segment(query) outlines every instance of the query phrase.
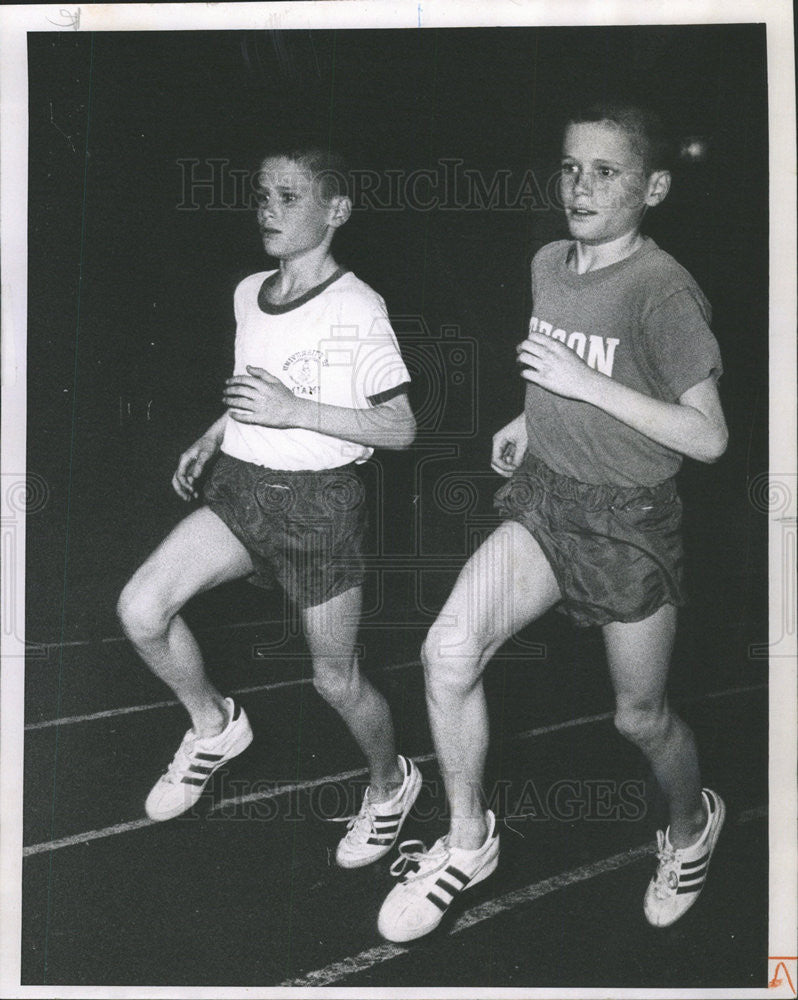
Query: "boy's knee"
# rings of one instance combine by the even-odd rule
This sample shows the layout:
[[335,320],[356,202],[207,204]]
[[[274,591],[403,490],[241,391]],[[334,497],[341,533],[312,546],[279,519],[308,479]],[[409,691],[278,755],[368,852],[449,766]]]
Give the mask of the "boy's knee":
[[126,634],[132,639],[144,639],[153,638],[161,634],[168,624],[169,617],[165,612],[163,605],[151,590],[142,584],[134,577],[125,587],[119,597],[116,609],[118,617]]
[[423,644],[421,651],[421,660],[424,670],[426,690],[434,696],[437,692],[456,691],[464,693],[472,689],[478,681],[482,672],[481,664],[483,651],[480,646],[472,641],[464,641],[453,648],[451,631],[433,626]]
[[313,686],[317,693],[330,705],[335,708],[345,706],[356,696],[358,683],[357,667],[350,664],[327,664],[323,666],[314,665]]
[[655,742],[664,736],[669,726],[670,714],[666,707],[659,705],[642,703],[642,704],[621,705],[617,706],[614,721],[615,726],[618,732],[627,739],[638,745],[645,745]]

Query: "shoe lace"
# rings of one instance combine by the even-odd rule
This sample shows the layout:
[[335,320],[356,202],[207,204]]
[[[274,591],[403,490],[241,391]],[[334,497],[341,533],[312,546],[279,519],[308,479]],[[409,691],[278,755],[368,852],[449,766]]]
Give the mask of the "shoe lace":
[[367,789],[359,812],[354,815],[334,820],[347,823],[347,831],[346,838],[350,843],[361,845],[367,842],[370,837],[376,833],[375,818],[374,810],[369,797],[369,789]]
[[442,837],[431,848],[427,849],[421,840],[408,840],[399,845],[399,857],[391,864],[390,873],[395,877],[400,878],[403,883],[411,883],[428,876],[444,868],[452,853]]
[[657,834],[657,852],[658,866],[655,878],[654,893],[658,899],[665,899],[672,895],[678,886],[680,863],[679,851],[670,844],[666,839],[664,832],[660,830]]
[[184,738],[173,759],[161,779],[170,783],[179,783],[182,779],[183,775],[190,765],[194,749],[195,739],[193,733],[189,732]]

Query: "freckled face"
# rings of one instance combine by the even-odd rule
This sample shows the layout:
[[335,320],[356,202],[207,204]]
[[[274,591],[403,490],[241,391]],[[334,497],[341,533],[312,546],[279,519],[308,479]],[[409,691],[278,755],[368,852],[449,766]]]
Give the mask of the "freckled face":
[[265,159],[258,174],[258,224],[261,232],[264,248],[269,255],[285,260],[294,258],[321,245],[328,233],[332,207],[320,198],[318,188],[314,183],[312,174],[301,165],[284,157]]
[[564,136],[561,181],[561,194],[571,235],[585,244],[598,244],[609,242],[638,229],[650,194],[650,180],[645,174],[642,156],[624,130],[612,122],[569,123]]

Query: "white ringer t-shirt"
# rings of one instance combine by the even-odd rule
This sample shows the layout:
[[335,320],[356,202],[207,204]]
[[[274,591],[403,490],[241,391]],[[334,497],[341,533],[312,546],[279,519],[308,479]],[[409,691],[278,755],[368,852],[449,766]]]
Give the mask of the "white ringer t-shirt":
[[[247,374],[246,365],[262,368],[279,379],[298,396],[331,405],[361,409],[384,402],[404,391],[410,380],[382,297],[351,272],[339,270],[327,281],[289,303],[275,305],[268,302],[262,287],[275,271],[260,272],[243,279],[235,290],[234,302],[236,321],[235,360],[234,375]],[[280,429],[239,422],[228,416],[221,450],[237,459],[270,468],[288,470],[322,470],[367,461],[374,449],[311,430],[296,428]]]

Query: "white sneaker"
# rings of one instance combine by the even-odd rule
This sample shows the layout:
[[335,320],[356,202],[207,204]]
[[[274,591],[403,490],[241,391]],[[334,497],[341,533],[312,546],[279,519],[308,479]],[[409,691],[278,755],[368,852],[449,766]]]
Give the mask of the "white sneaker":
[[709,789],[703,789],[702,794],[707,810],[708,817],[704,831],[696,843],[686,848],[674,848],[669,839],[669,830],[657,832],[658,852],[658,868],[647,889],[644,900],[644,912],[649,924],[658,927],[666,927],[674,923],[696,902],[705,882],[709,864],[725,817],[725,807],[722,799]]
[[422,784],[422,777],[419,770],[411,760],[400,755],[398,759],[404,774],[402,786],[391,799],[381,802],[371,802],[369,786],[366,790],[360,812],[349,820],[347,833],[339,843],[336,852],[336,863],[343,868],[354,868],[367,865],[386,855],[394,846],[402,826],[420,791]]
[[152,789],[145,803],[145,812],[150,819],[160,821],[171,819],[186,811],[198,800],[211,776],[222,765],[242,752],[252,742],[253,734],[246,714],[240,706],[236,706],[231,698],[226,698],[225,703],[230,715],[228,724],[220,734],[200,739],[191,729],[186,733],[171,764]]
[[[393,888],[384,901],[378,917],[378,930],[383,937],[392,942],[404,942],[421,937],[436,928],[451,905],[463,890],[487,878],[498,867],[499,843],[494,814],[489,809],[486,815],[488,822],[488,832],[483,846],[473,851],[449,846],[446,837],[441,838],[427,851],[421,841],[408,841],[400,845],[400,857],[391,867],[391,873],[402,877],[401,882]],[[408,850],[412,845],[420,845],[421,851]],[[412,865],[415,869],[409,873],[405,870]]]

